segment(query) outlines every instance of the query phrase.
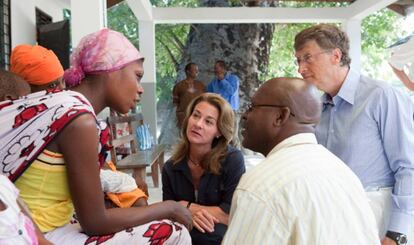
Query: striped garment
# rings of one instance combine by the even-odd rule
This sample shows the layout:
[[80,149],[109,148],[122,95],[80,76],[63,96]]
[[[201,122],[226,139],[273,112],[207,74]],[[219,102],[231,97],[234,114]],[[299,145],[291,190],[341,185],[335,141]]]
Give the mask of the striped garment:
[[317,144],[314,134],[307,134],[298,134],[286,139],[273,148],[264,161],[244,175],[238,185],[233,197],[230,215],[230,224],[222,244],[305,244],[309,245],[314,244],[380,244],[376,222],[361,184],[355,174],[339,159],[322,146]]

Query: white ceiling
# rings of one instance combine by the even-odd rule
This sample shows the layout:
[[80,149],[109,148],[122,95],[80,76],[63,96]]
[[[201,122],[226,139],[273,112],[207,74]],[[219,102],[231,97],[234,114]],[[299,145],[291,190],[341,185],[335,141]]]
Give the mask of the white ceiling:
[[322,22],[340,22],[353,19],[360,20],[369,15],[395,2],[395,0],[357,0],[347,7],[325,8],[291,8],[269,7],[216,7],[212,8],[204,7],[196,8],[174,7],[153,7],[148,0],[127,0],[127,2],[139,21],[152,21],[155,23],[299,23]]

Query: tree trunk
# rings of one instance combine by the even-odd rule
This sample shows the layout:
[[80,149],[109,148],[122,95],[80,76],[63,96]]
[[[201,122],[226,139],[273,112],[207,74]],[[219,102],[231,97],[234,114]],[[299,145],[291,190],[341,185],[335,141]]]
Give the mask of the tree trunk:
[[[200,73],[198,79],[207,86],[214,77],[214,65],[215,61],[220,59],[225,61],[228,67],[228,70],[236,74],[241,79],[240,90],[240,104],[242,109],[249,100],[255,90],[263,81],[259,81],[259,74],[267,71],[270,47],[274,28],[274,24],[195,24],[191,26],[187,41],[179,68],[179,73],[177,81],[184,79],[185,75],[183,71],[186,64],[192,62],[198,64]],[[163,121],[159,142],[165,144],[173,144],[177,141],[178,131],[175,127],[175,111],[172,107],[172,102],[168,107],[171,108]],[[224,0],[210,0],[202,2],[206,6],[227,6],[228,2]]]

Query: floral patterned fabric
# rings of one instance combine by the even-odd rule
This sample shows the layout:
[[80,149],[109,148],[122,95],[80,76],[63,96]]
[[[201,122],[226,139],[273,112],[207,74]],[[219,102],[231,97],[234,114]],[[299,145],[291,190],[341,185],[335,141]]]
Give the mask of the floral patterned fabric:
[[139,226],[128,228],[119,232],[100,236],[89,236],[81,232],[81,228],[75,216],[70,223],[45,234],[47,239],[55,244],[66,245],[80,244],[89,245],[96,245],[100,244],[111,245],[127,244],[148,245],[170,245],[174,244],[181,245],[191,245],[191,238],[187,229],[180,224],[169,220],[159,220],[150,222]]
[[[10,100],[0,103],[0,144],[2,147],[0,150],[0,173],[7,176],[10,180],[15,181],[30,165],[34,160],[64,127],[75,118],[81,114],[88,113],[95,115],[93,108],[87,100],[82,94],[71,91],[43,91],[31,94],[19,100]],[[101,135],[102,142],[108,138],[108,130],[101,130],[105,125],[97,122],[97,127]],[[104,153],[107,147],[100,146],[100,152]],[[99,158],[102,164],[105,157],[101,155]]]

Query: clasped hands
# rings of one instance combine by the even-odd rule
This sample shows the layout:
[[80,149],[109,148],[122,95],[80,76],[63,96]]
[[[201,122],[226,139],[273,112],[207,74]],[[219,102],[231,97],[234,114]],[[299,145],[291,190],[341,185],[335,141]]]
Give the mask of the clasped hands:
[[[193,226],[202,233],[209,232],[209,233],[214,232],[214,227],[216,223],[219,223],[219,220],[208,211],[205,209],[196,204],[192,204],[189,208],[190,213],[191,212],[193,220]],[[186,201],[180,201],[181,205],[187,206],[188,202]]]
[[201,233],[210,232],[208,233],[214,232],[214,225],[220,221],[206,210],[201,208],[200,209],[194,212],[194,214],[192,211],[193,221],[193,226],[198,229]]

